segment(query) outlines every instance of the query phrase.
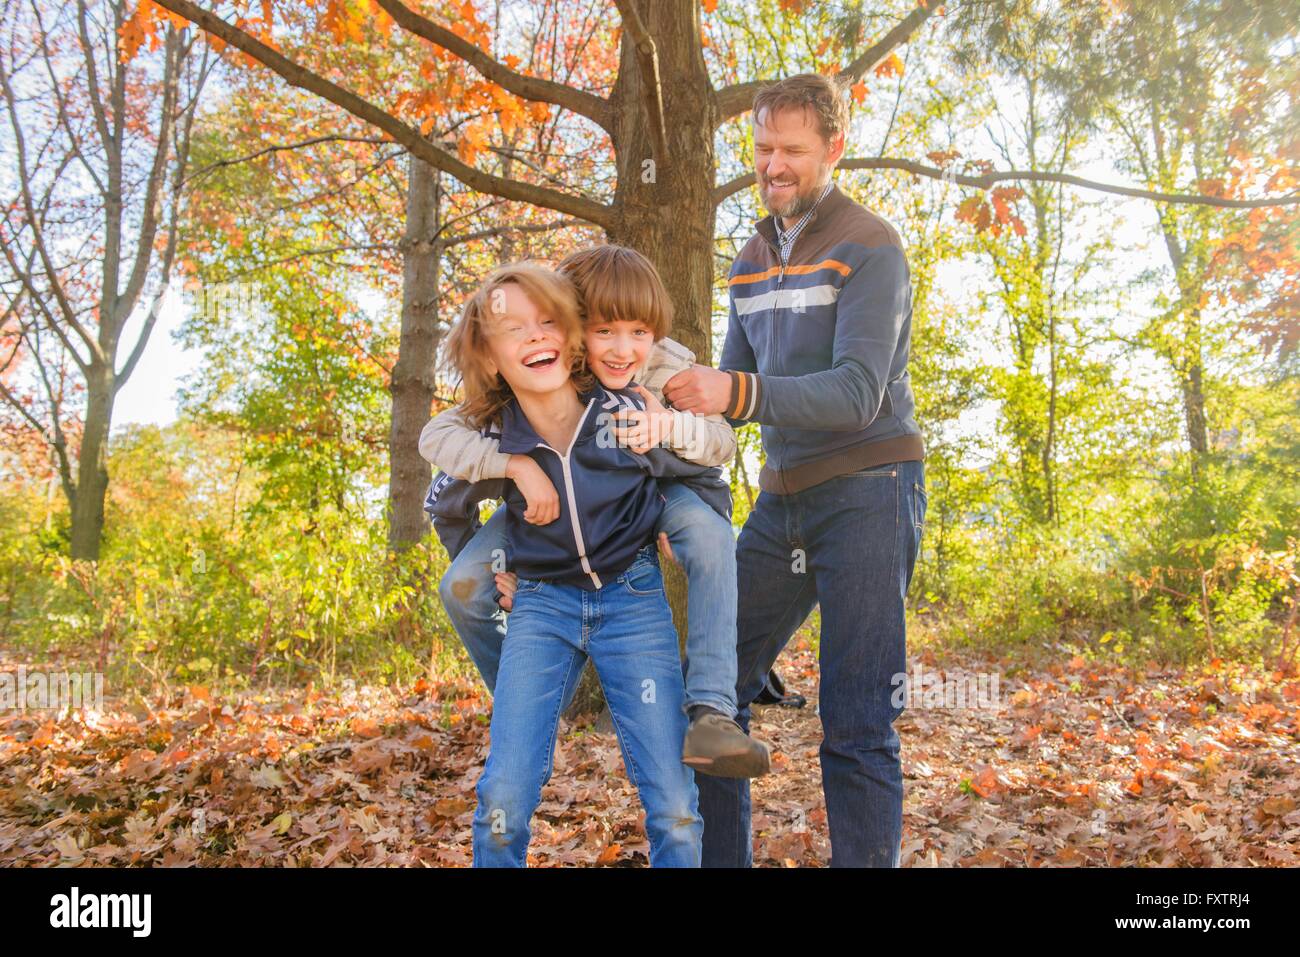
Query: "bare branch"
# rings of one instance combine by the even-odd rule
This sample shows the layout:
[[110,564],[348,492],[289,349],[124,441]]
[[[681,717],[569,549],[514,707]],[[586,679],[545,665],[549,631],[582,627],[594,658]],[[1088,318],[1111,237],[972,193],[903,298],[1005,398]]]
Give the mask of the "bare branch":
[[[1159,203],[1212,206],[1221,208],[1248,209],[1294,205],[1300,203],[1300,192],[1254,200],[1234,199],[1197,194],[1168,193],[1093,181],[1068,173],[1014,170],[977,175],[961,174],[908,160],[879,157],[875,158],[853,158],[841,160],[837,165],[843,169],[895,169],[960,185],[988,189],[999,182],[1056,182],[1107,193],[1146,199]],[[756,175],[748,173],[713,189],[714,204],[719,203],[735,193],[754,184]]]
[[112,309],[112,340],[115,344],[143,289],[153,258],[155,237],[157,233],[159,200],[166,177],[167,158],[170,154],[173,114],[182,62],[180,58],[179,39],[175,28],[168,27],[164,60],[163,93],[160,109],[160,127],[151,167],[148,176],[140,229],[137,239],[134,264],[125,291],[113,302],[104,304]]
[[[918,6],[883,37],[837,73],[837,79],[848,84],[857,82],[867,71],[880,63],[896,48],[908,40],[939,6],[938,0],[919,0]],[[755,80],[732,85],[715,92],[715,101],[717,105],[717,121],[721,123],[751,108],[754,98],[758,91],[774,81]]]
[[657,50],[653,39],[630,0],[615,0],[626,30],[634,45],[641,81],[643,104],[651,127],[654,158],[661,167],[666,167],[670,161],[667,140],[662,91]]
[[917,7],[883,37],[837,73],[837,79],[846,84],[856,83],[870,70],[886,59],[893,50],[909,40],[912,35],[932,14],[940,5],[939,0],[920,0]]
[[444,245],[456,245],[499,236],[510,232],[527,233],[533,233],[544,232],[577,226],[588,226],[585,221],[573,219],[566,219],[548,223],[538,224],[508,225],[475,231],[451,237],[443,241]]
[[611,125],[609,103],[603,98],[559,83],[518,73],[496,60],[476,45],[410,9],[398,0],[378,0],[379,5],[404,29],[450,51],[472,66],[488,80],[524,99],[554,104],[586,117],[608,131]]
[[98,75],[94,59],[94,46],[90,38],[86,24],[87,12],[84,0],[78,0],[78,28],[87,70],[87,80],[89,96],[97,129],[99,133],[102,147],[106,150],[111,150],[113,143],[113,138],[109,128],[99,88]]
[[149,340],[157,319],[163,300],[169,286],[165,285],[162,290],[153,297],[141,331],[131,352],[121,369],[114,376],[113,388],[116,395],[130,378]]
[[[21,125],[16,111],[15,95],[4,67],[0,64],[0,84],[9,114],[13,135],[15,152],[18,163],[18,174],[28,226],[31,230],[36,249],[62,315],[69,325],[89,348],[92,358],[103,356],[98,344],[76,317],[48,251],[30,187],[30,174],[27,166],[25,144]],[[37,291],[32,288],[33,298],[38,298]],[[6,255],[13,259],[6,246]]]
[[250,162],[269,154],[292,151],[324,143],[337,142],[352,142],[375,145],[392,145],[392,139],[377,137],[360,137],[340,135],[325,135],[294,143],[278,144],[266,147],[236,158],[216,161],[186,176],[183,185],[188,185],[218,169]]

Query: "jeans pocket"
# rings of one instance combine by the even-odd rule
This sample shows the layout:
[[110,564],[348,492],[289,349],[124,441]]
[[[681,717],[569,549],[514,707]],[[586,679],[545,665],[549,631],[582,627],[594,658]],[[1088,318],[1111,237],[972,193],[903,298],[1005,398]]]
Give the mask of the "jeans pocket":
[[898,473],[897,465],[887,465],[885,466],[874,466],[858,471],[847,473],[840,477],[849,479],[858,478],[892,478],[897,477]]
[[620,580],[631,594],[639,596],[650,596],[664,594],[661,573],[658,565],[653,562],[638,561],[620,576]]
[[914,526],[919,536],[923,532],[925,517],[928,507],[928,496],[923,485],[917,482],[913,482],[913,508]]
[[538,579],[530,579],[518,577],[515,591],[515,595],[529,593],[540,590],[545,581]]

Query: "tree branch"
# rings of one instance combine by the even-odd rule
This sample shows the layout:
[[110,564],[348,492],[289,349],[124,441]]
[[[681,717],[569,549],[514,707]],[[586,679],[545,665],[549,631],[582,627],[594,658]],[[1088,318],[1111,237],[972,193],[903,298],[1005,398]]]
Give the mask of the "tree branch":
[[856,83],[870,70],[884,60],[897,47],[908,41],[911,36],[932,14],[941,5],[938,0],[919,0],[918,6],[883,37],[837,73],[837,79],[846,84]]
[[[1014,170],[977,175],[961,174],[908,160],[879,157],[875,158],[855,158],[840,160],[838,167],[844,169],[895,169],[960,185],[988,189],[997,183],[1010,181],[1063,183],[1101,192],[1146,199],[1159,203],[1208,206],[1238,209],[1264,208],[1300,204],[1300,192],[1254,200],[1235,199],[1197,194],[1168,193],[1093,181],[1068,173]],[[755,174],[749,173],[714,188],[712,195],[715,205],[755,182]]]
[[667,167],[670,161],[667,141],[661,81],[656,44],[630,0],[615,0],[624,25],[634,45],[641,81],[643,103],[651,127],[653,148],[655,161],[662,167]]
[[[160,200],[166,178],[167,159],[170,154],[174,106],[178,98],[179,75],[183,67],[177,31],[169,25],[166,38],[164,74],[162,78],[163,95],[159,113],[159,129],[157,142],[147,182],[139,234],[137,238],[134,262],[124,291],[115,302],[107,304],[113,311],[112,339],[115,345],[142,292],[152,262],[158,225]],[[152,315],[148,323],[152,326]]]
[[[836,74],[837,79],[845,83],[856,83],[867,71],[881,62],[897,47],[903,44],[932,14],[939,6],[938,0],[919,0],[917,7],[884,36]],[[755,94],[773,81],[757,80],[731,85],[715,92],[718,122],[721,123],[751,108]]]
[[566,219],[547,223],[537,224],[509,225],[483,229],[451,237],[442,241],[444,245],[451,246],[499,236],[509,232],[530,233],[544,232],[576,226],[586,226],[584,221],[572,219]]
[[522,74],[497,61],[479,47],[411,9],[398,0],[378,0],[378,4],[404,29],[450,51],[472,66],[489,81],[524,99],[554,104],[588,118],[608,131],[612,126],[608,101],[600,97],[553,81]]
[[[36,215],[36,205],[31,193],[30,184],[31,180],[26,160],[26,150],[22,129],[15,106],[16,99],[6,71],[0,65],[0,85],[5,99],[13,133],[15,153],[18,164],[18,175],[28,227],[31,231],[34,243],[56,301],[65,320],[89,349],[92,359],[104,357],[99,345],[77,318],[47,248],[41,226],[42,218]],[[28,273],[27,283],[31,289],[33,299],[40,299],[39,294],[32,284]],[[13,262],[6,245],[6,256]]]
[[339,135],[325,135],[293,143],[277,144],[263,148],[237,158],[215,161],[185,177],[183,185],[187,185],[196,180],[220,168],[237,165],[255,160],[265,155],[286,151],[292,151],[327,142],[354,142],[375,145],[385,145],[392,144],[392,139],[377,137],[362,137]]
[[158,5],[188,19],[206,31],[265,65],[292,85],[322,97],[383,131],[429,165],[448,173],[475,190],[547,208],[588,221],[603,228],[613,226],[614,218],[611,207],[583,197],[574,196],[543,187],[506,179],[485,173],[466,164],[421,136],[419,132],[373,104],[296,63],[189,0],[157,0]]

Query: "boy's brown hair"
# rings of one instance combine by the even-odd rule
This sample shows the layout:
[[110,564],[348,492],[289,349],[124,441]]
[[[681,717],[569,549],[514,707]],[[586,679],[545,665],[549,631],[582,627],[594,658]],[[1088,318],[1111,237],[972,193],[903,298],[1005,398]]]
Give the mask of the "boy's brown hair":
[[[837,80],[817,73],[805,73],[788,77],[760,89],[753,102],[752,113],[753,121],[766,123],[773,113],[789,108],[810,109],[815,117],[822,138],[829,143],[838,134],[846,131],[849,124],[849,108],[843,85]],[[768,117],[759,117],[764,110]]]
[[560,262],[557,268],[573,282],[579,294],[584,324],[597,317],[604,321],[642,321],[650,328],[656,341],[668,335],[672,327],[673,309],[671,300],[656,269],[645,256],[630,248],[611,244],[602,244],[572,253]]
[[563,332],[571,379],[579,392],[586,392],[594,386],[594,375],[587,369],[579,302],[573,285],[567,277],[537,262],[525,260],[500,266],[488,275],[476,291],[465,302],[459,319],[447,337],[446,354],[448,361],[460,373],[463,391],[460,407],[466,421],[475,429],[498,420],[501,409],[514,398],[510,386],[500,374],[488,371],[490,352],[487,340],[493,324],[503,318],[493,307],[499,303],[498,292],[507,284],[516,283],[538,309],[556,321]]

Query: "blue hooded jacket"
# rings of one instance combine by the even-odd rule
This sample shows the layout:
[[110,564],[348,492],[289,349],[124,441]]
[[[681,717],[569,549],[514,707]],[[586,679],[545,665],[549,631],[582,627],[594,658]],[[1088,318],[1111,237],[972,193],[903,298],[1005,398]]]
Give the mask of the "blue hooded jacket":
[[604,586],[632,564],[638,550],[652,540],[664,503],[656,480],[683,481],[729,522],[731,514],[730,491],[719,470],[684,461],[666,449],[652,448],[643,456],[618,445],[612,433],[613,415],[622,408],[644,410],[644,401],[628,388],[613,391],[599,385],[578,397],[585,407],[568,449],[553,449],[537,434],[515,400],[502,409],[500,431],[484,428],[484,434],[500,439],[500,452],[527,455],[535,460],[555,486],[560,500],[560,517],[548,525],[534,525],[523,520],[527,502],[512,482],[500,478],[471,483],[440,472],[432,483],[424,505],[442,542],[453,559],[480,527],[478,509],[480,501],[504,497],[507,510],[507,567],[523,577],[548,580],[594,590]]

